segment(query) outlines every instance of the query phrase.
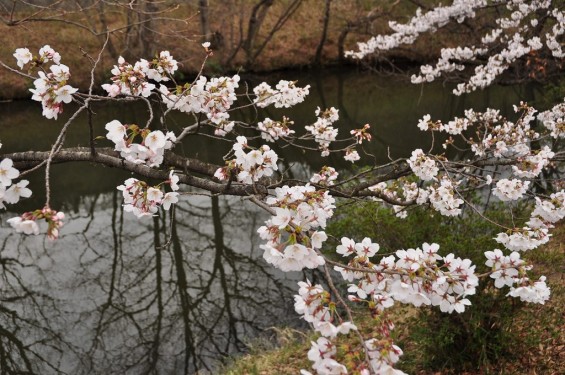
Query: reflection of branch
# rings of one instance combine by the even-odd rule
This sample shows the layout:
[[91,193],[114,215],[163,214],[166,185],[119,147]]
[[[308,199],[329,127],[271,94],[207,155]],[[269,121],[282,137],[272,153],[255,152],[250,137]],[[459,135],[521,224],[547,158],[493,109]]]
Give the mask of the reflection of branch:
[[53,157],[61,148],[66,134],[67,129],[74,120],[82,111],[88,107],[89,98],[87,99],[84,105],[74,112],[73,114],[67,121],[61,130],[56,140],[47,156],[44,160],[46,160],[45,177],[46,199],[45,207],[49,207],[50,199],[50,168]]
[[188,374],[189,368],[189,360],[191,354],[194,362],[196,360],[196,355],[192,332],[189,319],[190,299],[188,292],[188,287],[186,274],[183,265],[183,256],[175,218],[173,212],[171,212],[171,218],[172,224],[171,233],[172,247],[174,258],[174,265],[177,278],[179,297],[184,329],[184,342],[185,346],[184,365],[184,374]]
[[157,326],[154,333],[153,345],[151,349],[151,354],[149,360],[149,370],[155,370],[157,366],[159,355],[160,343],[163,315],[163,306],[162,275],[161,273],[163,269],[161,252],[162,252],[160,237],[159,218],[155,215],[153,218],[153,231],[155,255],[155,286],[157,293]]
[[[3,373],[21,373],[21,370],[14,368],[14,358],[20,357],[24,361],[26,370],[29,373],[34,373],[31,363],[27,355],[27,349],[19,339],[11,332],[0,326],[0,337],[6,338],[8,340],[7,344],[4,340],[0,340],[0,363]],[[16,351],[12,346],[15,346]]]
[[[59,352],[75,353],[74,349],[63,340],[60,335],[50,326],[50,321],[57,317],[51,313],[59,311],[56,307],[48,303],[53,300],[48,296],[34,291],[24,284],[20,276],[20,271],[27,266],[18,260],[13,258],[0,257],[2,285],[2,295],[0,307],[0,367],[2,374],[29,374],[38,373],[39,366],[43,365],[52,370],[52,373],[61,373],[50,360],[54,360],[42,350],[49,350],[54,347],[58,347]],[[5,250],[8,241],[4,241],[1,250]],[[42,270],[36,269],[34,274],[40,275]],[[49,311],[50,316],[46,316],[44,310]]]

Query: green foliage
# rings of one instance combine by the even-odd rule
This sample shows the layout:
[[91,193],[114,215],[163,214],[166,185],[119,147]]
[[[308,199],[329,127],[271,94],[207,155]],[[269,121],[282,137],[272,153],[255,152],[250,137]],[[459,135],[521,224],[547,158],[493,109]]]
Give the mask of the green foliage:
[[541,110],[548,109],[554,106],[555,104],[560,102],[565,96],[565,78],[557,78],[551,82],[543,85],[541,89],[541,96],[534,104]]
[[[501,358],[511,358],[517,338],[511,333],[513,316],[521,304],[505,296],[505,291],[496,289],[490,281],[482,280],[476,295],[471,297],[472,306],[462,314],[444,314],[437,308],[421,308],[415,317],[407,323],[411,328],[407,337],[402,337],[398,344],[406,350],[399,366],[411,374],[420,369],[440,370],[444,373],[458,373],[475,368],[487,369]],[[464,258],[470,258],[477,267],[477,273],[486,271],[484,252],[499,247],[493,239],[502,229],[472,213],[451,219],[424,208],[411,209],[406,219],[397,218],[393,212],[377,203],[371,203],[343,206],[340,216],[329,225],[328,232],[337,238],[348,235],[358,241],[367,235],[382,246],[379,252],[389,254],[396,250],[419,247],[425,242],[438,242],[442,256],[451,253]],[[487,210],[484,215],[501,224],[523,216],[523,207],[516,206],[511,213],[498,207]]]

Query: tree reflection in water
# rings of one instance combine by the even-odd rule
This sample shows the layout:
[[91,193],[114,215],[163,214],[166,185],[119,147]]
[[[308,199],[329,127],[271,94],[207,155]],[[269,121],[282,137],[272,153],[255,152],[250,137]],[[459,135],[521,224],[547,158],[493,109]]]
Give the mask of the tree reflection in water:
[[241,204],[240,199],[194,196],[178,205],[175,212],[141,221],[122,211],[121,194],[117,192],[84,197],[79,211],[74,213],[60,240],[52,242],[39,237],[23,237],[7,228],[1,228],[2,302],[0,306],[0,366],[2,373],[71,374],[191,374],[200,371],[211,372],[222,357],[244,350],[246,342],[271,326],[286,323],[297,324],[295,315],[289,312],[295,283],[301,276],[277,273],[262,260],[255,231],[264,218],[250,205]]

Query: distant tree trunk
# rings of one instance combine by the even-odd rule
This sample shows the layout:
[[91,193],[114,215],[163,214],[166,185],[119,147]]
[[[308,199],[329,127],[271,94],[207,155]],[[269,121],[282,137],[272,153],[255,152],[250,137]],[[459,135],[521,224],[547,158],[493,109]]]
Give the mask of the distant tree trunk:
[[255,44],[260,29],[263,23],[269,9],[273,4],[275,0],[261,0],[253,9],[252,14],[250,18],[247,38],[244,44],[244,50],[246,54],[246,66],[250,67],[273,37],[299,8],[303,1],[304,0],[293,0],[279,17],[260,45],[256,47]]
[[330,17],[331,0],[326,0],[325,5],[325,9],[323,23],[322,35],[320,41],[318,45],[315,53],[315,57],[313,62],[316,66],[321,64],[323,49],[327,36],[328,27],[329,23]]
[[[108,32],[108,26],[106,18],[106,12],[104,2],[101,2],[98,4],[99,8],[99,19],[101,24],[102,30]],[[115,47],[113,43],[112,38],[109,38],[108,41],[107,45],[107,49],[110,55],[113,59],[117,59],[119,56],[119,54]],[[104,35],[104,38],[106,38],[106,35]]]
[[155,43],[154,39],[155,35],[153,32],[154,26],[153,18],[158,9],[156,4],[158,0],[145,0],[140,10],[139,16],[140,20],[140,27],[139,34],[141,49],[141,56],[145,56],[148,58],[152,57],[156,52],[155,47]]
[[338,38],[338,59],[340,64],[343,64],[345,61],[345,50],[344,46],[346,38],[349,33],[352,29],[352,24],[348,21],[346,26],[342,29]]
[[209,22],[209,7],[208,0],[199,0],[200,25],[201,27],[201,38],[202,42],[210,41],[211,37],[210,27]]
[[274,2],[274,0],[262,0],[254,6],[249,20],[248,27],[247,37],[244,43],[243,48],[246,54],[246,65],[251,65],[255,59],[254,52],[254,47],[256,38],[268,11]]
[[366,16],[359,19],[353,20],[348,20],[345,26],[342,30],[338,38],[338,58],[340,63],[345,62],[345,41],[348,34],[352,31],[368,25],[376,19],[382,16],[380,9],[374,9]]
[[126,60],[143,56],[147,58],[152,56],[154,52],[154,36],[153,31],[154,27],[153,17],[157,10],[157,0],[133,0],[128,4],[127,11],[127,25],[124,37],[124,50],[123,55]]

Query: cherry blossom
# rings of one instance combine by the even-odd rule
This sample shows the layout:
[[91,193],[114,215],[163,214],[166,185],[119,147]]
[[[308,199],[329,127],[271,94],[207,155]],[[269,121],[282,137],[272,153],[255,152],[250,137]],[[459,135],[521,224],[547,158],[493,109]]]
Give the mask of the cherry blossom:
[[282,121],[274,121],[267,117],[263,122],[258,122],[257,126],[261,132],[261,137],[269,142],[273,142],[278,139],[282,137],[286,137],[296,132],[288,127],[294,124],[294,122],[283,116]]
[[[277,163],[278,159],[278,155],[266,145],[262,145],[259,149],[253,149],[247,145],[247,139],[243,136],[238,136],[237,141],[232,148],[233,153],[236,158],[226,161],[226,166],[217,170],[214,176],[221,181],[226,181],[233,172],[239,182],[246,183],[250,183],[258,181],[263,177],[270,177],[278,168]],[[246,154],[245,150],[250,150]]]
[[[490,7],[498,7],[501,15],[496,19],[497,27],[493,29],[488,29],[482,37],[480,46],[460,46],[443,48],[435,65],[421,65],[419,74],[412,76],[412,83],[431,82],[440,77],[453,72],[466,70],[465,63],[476,62],[474,71],[466,82],[461,82],[453,92],[457,95],[483,88],[491,84],[516,61],[536,51],[547,48],[555,58],[561,58],[565,56],[558,40],[565,32],[564,24],[565,14],[559,9],[551,6],[551,1],[540,0],[525,2],[521,0],[513,1],[496,1],[492,3],[485,0],[454,0],[450,5],[438,6],[425,10],[419,9],[406,23],[388,22],[393,33],[386,35],[377,35],[362,43],[358,43],[358,50],[346,52],[348,56],[361,59],[373,54],[416,42],[422,34],[435,32],[451,22],[462,22],[476,17],[477,13]],[[528,32],[537,25],[539,20],[544,18],[553,20],[551,31],[539,36],[533,36]]]
[[18,48],[13,55],[16,58],[18,67],[20,67],[20,69],[24,69],[22,68],[33,59],[33,55],[31,53],[28,48]]
[[163,209],[167,210],[171,209],[171,205],[177,203],[179,193],[175,192],[171,192],[163,193],[160,185],[156,186],[149,186],[146,182],[133,178],[129,178],[121,185],[116,188],[122,192],[124,203],[124,211],[133,213],[138,218],[150,217],[156,214],[159,207],[163,207]]
[[520,198],[524,195],[527,190],[530,183],[529,181],[524,181],[517,179],[501,179],[496,183],[496,187],[492,190],[494,195],[502,201],[509,201],[516,200]]
[[412,155],[408,161],[410,167],[415,174],[423,180],[426,181],[432,180],[438,173],[439,169],[436,164],[434,160],[426,156],[421,149],[417,149],[412,152]]
[[0,163],[0,183],[5,187],[12,185],[12,180],[17,178],[19,175],[19,171],[13,167],[13,161],[8,158],[4,158]]
[[[67,84],[70,77],[69,67],[60,63],[61,56],[49,46],[46,45],[39,50],[39,57],[34,58],[27,48],[18,48],[14,54],[17,60],[17,64],[21,70],[26,63],[33,62],[30,70],[41,66],[42,70],[38,71],[38,77],[34,82],[35,87],[29,90],[33,93],[32,100],[41,101],[43,109],[43,116],[49,119],[57,119],[58,115],[63,111],[62,103],[71,103],[73,96],[78,90]],[[51,61],[53,63],[49,68],[50,72],[46,71],[43,66]]]
[[15,217],[7,220],[8,223],[15,229],[17,233],[22,233],[28,235],[38,235],[40,232],[40,228],[37,222],[42,220],[46,222],[47,226],[47,237],[52,240],[56,240],[59,236],[59,229],[64,225],[63,221],[65,217],[65,213],[54,210],[46,206],[42,209],[24,213],[20,216]]
[[32,191],[26,187],[30,184],[28,180],[22,180],[17,183],[12,185],[4,192],[4,196],[2,198],[6,203],[13,204],[17,203],[21,198],[26,198],[31,197]]
[[[317,117],[317,121],[312,125],[305,126],[305,129],[310,132],[313,137],[315,142],[319,144],[319,147],[322,152],[322,156],[326,156],[329,155],[329,147],[331,142],[335,141],[339,131],[331,125],[339,119],[338,110],[332,107],[323,111],[318,107],[315,113]],[[353,161],[359,155],[350,151],[345,155],[349,155],[347,161]]]
[[[115,143],[115,150],[120,152],[121,157],[136,164],[146,164],[152,167],[158,167],[163,162],[165,150],[171,149],[176,138],[175,134],[169,131],[165,135],[161,130],[151,131],[148,129],[140,129],[136,124],[124,125],[118,120],[114,120],[106,124],[105,129],[108,131],[105,137]],[[133,142],[136,137],[141,137],[143,143],[135,143]]]
[[[130,95],[147,97],[151,95],[151,91],[155,88],[154,84],[148,82],[147,72],[149,71],[149,66],[146,60],[139,61],[132,65],[126,62],[124,58],[120,56],[118,59],[118,65],[115,64],[111,72],[114,75],[110,78],[113,84],[103,84],[102,87],[107,92],[110,97],[114,97],[120,95]],[[154,77],[160,76],[156,70],[153,76]]]
[[304,101],[304,97],[308,95],[310,86],[308,85],[303,88],[296,86],[296,82],[281,80],[273,90],[271,86],[264,82],[254,88],[253,91],[257,97],[255,100],[256,106],[263,108],[273,104],[277,108],[288,108]]
[[323,166],[319,173],[315,173],[310,180],[313,184],[325,185],[330,186],[334,184],[334,182],[338,177],[338,173],[333,167]]

